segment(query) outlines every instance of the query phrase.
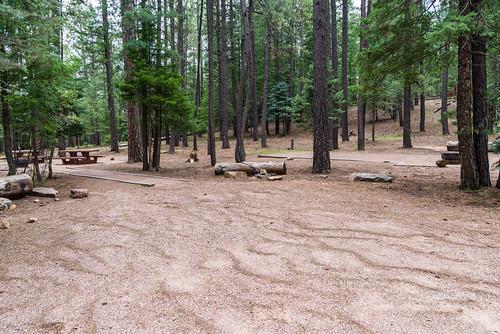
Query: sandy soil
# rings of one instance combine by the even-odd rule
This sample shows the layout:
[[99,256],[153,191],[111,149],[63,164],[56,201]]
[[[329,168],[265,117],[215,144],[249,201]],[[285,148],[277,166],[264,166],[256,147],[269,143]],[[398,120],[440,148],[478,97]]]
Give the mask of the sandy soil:
[[[288,173],[282,181],[232,180],[214,176],[203,145],[198,164],[185,163],[190,149],[181,149],[174,155],[162,154],[162,170],[137,177],[107,173],[111,171],[141,173],[141,164],[125,164],[125,154],[107,153],[101,164],[80,166],[80,171],[59,166],[56,170],[154,183],[155,187],[149,187],[63,175],[45,184],[59,190],[60,200],[43,199],[37,204],[32,196],[16,200],[17,208],[1,214],[12,226],[0,232],[0,333],[426,333],[496,333],[500,331],[500,200],[484,198],[484,190],[474,192],[458,190],[460,168],[423,166],[439,158],[439,152],[453,136],[439,137],[439,123],[432,119],[425,134],[414,133],[414,150],[401,150],[401,139],[386,139],[367,143],[367,152],[354,152],[356,137],[332,154],[332,174],[326,177],[311,174],[311,159],[286,160]],[[259,161],[259,153],[274,154],[289,147],[290,138],[271,137],[267,152],[260,149],[257,143],[247,141],[248,161]],[[347,180],[352,172],[392,173],[397,178],[392,184],[352,183]],[[396,137],[401,135],[399,126],[390,120],[377,123],[377,136]],[[294,130],[295,148],[312,148],[311,134]],[[88,188],[89,198],[76,200],[68,198],[70,188]],[[219,150],[218,161],[233,161],[233,150]],[[190,179],[186,182],[146,177],[148,175]],[[407,160],[422,167],[394,165]],[[37,223],[26,224],[28,217],[38,217]],[[308,155],[303,152],[288,152],[281,155]],[[492,170],[495,182],[499,172]]]

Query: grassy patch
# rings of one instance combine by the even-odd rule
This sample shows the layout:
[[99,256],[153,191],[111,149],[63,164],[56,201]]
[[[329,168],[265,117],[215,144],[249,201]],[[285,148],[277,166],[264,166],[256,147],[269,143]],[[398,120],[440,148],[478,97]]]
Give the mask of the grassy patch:
[[285,150],[281,149],[283,150],[263,150],[259,153],[262,154],[270,154],[283,153],[298,152],[311,151],[311,149],[298,149],[294,150],[284,149]]
[[403,137],[397,136],[392,136],[390,137],[376,137],[376,140],[382,140],[380,141],[387,140],[403,140]]

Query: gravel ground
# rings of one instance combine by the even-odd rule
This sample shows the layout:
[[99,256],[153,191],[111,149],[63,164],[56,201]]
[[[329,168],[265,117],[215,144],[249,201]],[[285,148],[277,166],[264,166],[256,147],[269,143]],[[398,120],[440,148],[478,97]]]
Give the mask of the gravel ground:
[[[332,174],[326,177],[310,174],[311,161],[306,159],[286,160],[288,173],[282,181],[232,180],[213,175],[208,156],[200,152],[200,163],[184,163],[190,152],[186,148],[175,155],[162,154],[162,170],[145,174],[188,179],[192,182],[110,174],[106,170],[140,173],[141,164],[125,164],[125,154],[108,153],[101,163],[79,167],[96,171],[69,170],[57,165],[58,170],[154,183],[154,188],[62,175],[46,184],[59,190],[61,200],[43,199],[38,204],[29,196],[15,201],[17,208],[1,214],[12,226],[0,233],[0,333],[428,333],[498,333],[500,329],[500,200],[484,198],[485,191],[470,192],[458,190],[459,168],[414,167],[374,161],[332,161]],[[367,145],[367,151],[380,156],[400,153],[420,155],[414,161],[428,161],[440,155],[436,151],[450,139],[429,135],[416,137],[414,142],[423,148],[401,151],[399,140],[383,140]],[[352,183],[347,180],[352,172],[390,173],[396,177],[393,183]],[[363,160],[362,152],[351,151],[355,142],[342,143],[342,156]],[[308,134],[299,132],[295,137],[296,147],[305,149],[313,142]],[[88,188],[89,198],[74,200],[69,198],[70,188]],[[258,161],[257,155],[263,151],[250,140],[247,144],[248,160]],[[286,147],[289,138],[270,138],[271,151]],[[232,161],[233,150],[218,150],[218,161]],[[38,218],[35,224],[25,223],[30,216]],[[392,122],[379,127],[395,128]],[[491,171],[495,181],[499,172]]]

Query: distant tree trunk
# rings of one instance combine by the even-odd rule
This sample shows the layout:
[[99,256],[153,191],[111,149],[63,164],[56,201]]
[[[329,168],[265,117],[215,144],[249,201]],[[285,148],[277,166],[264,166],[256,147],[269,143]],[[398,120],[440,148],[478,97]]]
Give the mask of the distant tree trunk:
[[[234,29],[234,13],[233,0],[230,0],[229,11],[230,9],[230,20],[229,18],[230,25],[230,29],[229,33],[230,37],[230,45],[231,69],[231,99],[233,110],[237,111],[238,86],[236,72],[236,67],[239,62],[236,58],[235,44]],[[233,124],[233,135],[236,136],[236,123],[237,125],[236,115],[235,115],[232,122]]]
[[[333,78],[335,80],[334,89],[334,94],[338,93],[338,61],[337,42],[337,31],[336,0],[330,0],[331,10],[331,46]],[[338,126],[339,122],[336,114],[335,117],[330,120],[330,131],[331,135],[330,142],[330,150],[339,149],[338,138]],[[336,110],[338,107],[336,101],[333,106]]]
[[265,67],[263,89],[262,116],[261,142],[261,148],[267,147],[267,104],[268,92],[269,78],[270,60],[271,38],[271,30],[269,21],[267,19],[266,23],[267,31],[266,38],[265,61]]
[[[472,89],[473,111],[473,125],[474,131],[473,136],[477,167],[478,171],[479,183],[480,187],[491,187],[491,182],[489,170],[488,147],[488,114],[486,102],[486,89],[487,85],[486,72],[486,37],[483,35],[484,29],[482,29],[471,36],[472,68]],[[478,26],[484,26],[484,20],[480,8],[482,0],[472,0],[471,10],[477,14],[476,19],[479,23]]]
[[331,55],[330,46],[330,36],[329,5],[328,1],[313,1],[313,33],[314,55],[314,96],[313,101],[314,133],[313,156],[313,173],[331,173],[330,165],[329,142],[328,112],[327,108],[328,102],[328,68],[327,63]]
[[102,0],[101,4],[102,6],[103,31],[105,56],[106,78],[107,85],[108,103],[109,117],[110,125],[110,129],[111,151],[119,152],[117,129],[113,87],[112,68],[110,53],[109,32],[108,34],[109,26],[107,10],[107,0]]
[[343,94],[342,115],[342,142],[349,141],[348,118],[348,93],[347,89],[348,85],[347,70],[348,62],[347,64],[348,34],[348,0],[342,0],[343,17],[342,20],[342,51],[341,55],[342,69],[341,77]]
[[[358,94],[358,103],[357,110],[358,124],[358,128],[357,149],[360,151],[365,149],[365,134],[366,112],[366,102],[363,95],[362,90]],[[366,30],[366,23],[362,20],[360,24],[360,54],[366,47],[366,40],[365,36]],[[366,0],[361,0],[361,19],[366,18]],[[359,84],[362,88],[363,81],[362,74],[359,77]]]
[[175,144],[178,139],[177,138],[178,134],[176,133],[178,132],[173,129],[172,128],[170,141],[169,148],[169,154],[175,154],[175,149],[176,145]]
[[[174,52],[176,51],[175,38],[175,29],[176,31],[175,24],[175,16],[173,15],[174,11],[174,0],[169,0],[169,10],[171,15],[170,18],[170,49]],[[175,56],[171,56],[171,64],[173,64],[177,62],[177,58]]]
[[[403,103],[400,93],[398,93],[397,98],[397,108],[398,112],[399,124],[400,127],[403,127],[404,124],[403,109],[402,105]],[[404,92],[403,95],[404,97]]]
[[[201,36],[202,32],[203,10],[203,0],[201,0],[198,24],[197,48],[197,67],[196,84],[196,88],[195,103],[196,107],[194,113],[195,121],[198,117],[198,110],[201,104]],[[193,148],[196,152],[198,150],[197,139],[197,135],[196,130],[193,134]]]
[[425,112],[426,114],[425,103],[425,95],[423,91],[420,95],[420,132],[425,132],[425,121],[426,117]]
[[[279,81],[280,83],[280,54],[279,49],[281,36],[279,31],[276,31],[276,33],[277,37],[274,37],[275,51],[275,83],[276,85]],[[275,116],[275,135],[279,135],[280,133],[280,120],[279,116]]]
[[404,99],[403,122],[403,148],[412,148],[411,133],[411,107],[412,103],[411,94],[411,86],[407,83],[404,88]]
[[[471,45],[469,36],[460,36],[458,39],[458,67],[457,90],[457,117],[458,129],[459,149],[461,164],[461,181],[460,188],[476,190],[480,187],[477,167],[475,157],[474,145],[472,132],[471,111]],[[459,0],[459,13],[463,16],[470,14],[470,2],[467,0]]]
[[220,135],[222,142],[222,148],[226,149],[230,148],[228,129],[228,94],[227,71],[227,40],[226,17],[226,0],[221,0],[220,31],[220,36],[219,53],[220,57],[219,70],[219,90],[220,108],[219,112],[221,125],[220,128]]
[[377,120],[377,101],[376,97],[374,97],[372,109],[372,140],[374,143],[375,139],[375,124]]
[[256,65],[255,42],[255,35],[253,19],[252,15],[254,8],[254,0],[250,1],[249,10],[250,32],[251,46],[250,79],[249,84],[251,85],[252,97],[252,133],[252,137],[253,141],[258,141],[258,123],[259,125],[258,116],[257,88],[257,78]]
[[[443,70],[442,85],[443,83],[442,90],[442,94],[441,105],[442,107],[441,111],[441,115],[442,131],[443,135],[449,135],[448,119],[447,112],[447,100],[448,78],[448,68],[444,68]],[[445,48],[445,52],[449,51],[449,46],[448,44]]]
[[[289,96],[292,100],[294,96],[294,80],[295,70],[294,72],[295,50],[295,22],[292,17],[290,24],[290,33],[291,37],[290,46],[290,60],[289,83]],[[290,135],[291,129],[291,117],[287,115],[285,122],[285,133]],[[296,10],[295,9],[295,0],[292,0],[292,11]],[[292,15],[294,16],[294,12]]]
[[8,96],[7,85],[4,72],[0,81],[1,89],[1,95],[2,117],[2,121],[4,141],[4,145],[6,158],[9,168],[8,175],[15,175],[17,170],[16,167],[16,162],[12,154],[12,150],[13,150],[11,133],[10,122],[10,116],[9,107],[7,103],[6,98]]
[[[305,78],[305,55],[304,48],[300,48],[301,68],[301,74],[300,89],[300,93],[303,94]],[[304,42],[303,38],[304,34],[304,15],[302,7],[300,10],[301,23],[300,32],[302,43]]]
[[[126,102],[127,118],[128,149],[128,163],[142,161],[142,146],[140,130],[140,121],[139,110],[136,103],[130,102]],[[123,44],[125,45],[135,40],[135,31],[133,23],[128,21],[124,13],[133,10],[133,0],[121,0],[122,8],[122,18]],[[133,64],[127,51],[125,49],[124,56],[124,75],[126,80],[132,80],[133,78],[132,72]]]
[[214,109],[214,92],[213,61],[214,63],[213,55],[213,21],[214,17],[213,12],[213,0],[207,0],[207,18],[208,40],[208,58],[209,72],[209,89],[208,106],[209,110],[208,121],[208,150],[210,155],[211,161],[211,165],[215,166],[216,162],[215,139],[215,132]]
[[246,120],[244,113],[244,97],[247,73],[248,71],[248,66],[250,58],[250,31],[249,14],[246,5],[246,0],[241,0],[241,4],[243,19],[244,36],[243,43],[243,59],[240,77],[240,81],[238,97],[237,114],[237,128],[236,126],[237,134],[236,133],[237,139],[235,150],[235,161],[239,163],[246,160],[246,155],[244,147],[243,132]]

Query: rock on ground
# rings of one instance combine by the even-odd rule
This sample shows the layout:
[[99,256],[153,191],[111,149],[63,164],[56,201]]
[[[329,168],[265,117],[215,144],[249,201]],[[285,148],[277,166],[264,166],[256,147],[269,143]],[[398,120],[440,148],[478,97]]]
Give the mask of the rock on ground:
[[359,173],[354,173],[350,176],[349,180],[353,182],[365,181],[370,182],[391,182],[395,179],[394,176],[390,175],[379,174]]
[[242,171],[226,171],[224,174],[225,179],[226,178],[239,179],[247,179],[247,173]]
[[2,197],[0,197],[0,211],[11,208],[12,202],[10,199]]
[[40,187],[36,187],[38,188],[33,188],[32,193],[31,191],[31,196],[46,197],[53,198],[57,198],[58,196],[58,191],[52,188]]
[[71,189],[70,197],[75,199],[78,198],[83,198],[88,197],[88,190],[86,189]]

